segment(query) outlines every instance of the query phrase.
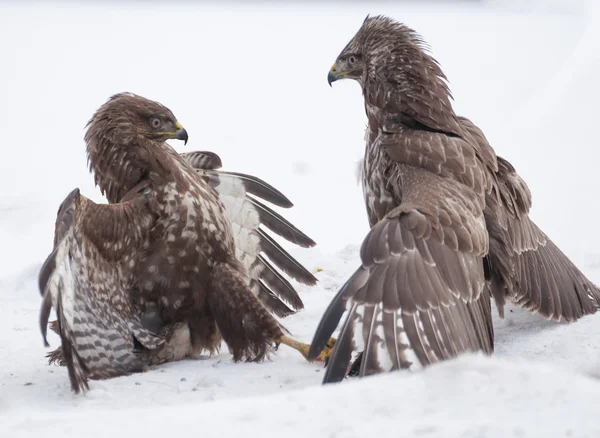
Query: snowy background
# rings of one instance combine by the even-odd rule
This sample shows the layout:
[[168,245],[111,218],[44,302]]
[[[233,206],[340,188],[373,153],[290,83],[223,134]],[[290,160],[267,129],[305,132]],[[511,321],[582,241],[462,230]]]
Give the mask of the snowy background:
[[595,1],[490,0],[481,2],[325,4],[241,4],[148,4],[0,3],[0,127],[2,132],[0,170],[0,437],[49,436],[142,433],[147,437],[178,433],[235,436],[365,436],[382,433],[406,436],[600,436],[597,414],[600,404],[600,316],[591,316],[573,325],[553,324],[515,309],[504,321],[496,320],[496,355],[492,358],[469,356],[431,367],[420,374],[398,373],[321,388],[323,369],[282,346],[269,363],[233,364],[227,351],[209,359],[171,364],[137,375],[93,383],[87,396],[71,396],[66,369],[47,366],[37,322],[40,299],[36,284],[37,270],[51,249],[56,207],[74,186],[96,201],[104,201],[87,171],[83,127],[96,109],[112,94],[127,90],[167,104],[191,135],[187,146],[173,142],[178,150],[209,149],[221,155],[226,169],[253,174],[275,185],[296,204],[283,214],[319,243],[315,249],[292,251],[311,270],[322,268],[316,288],[299,287],[307,309],[283,321],[295,336],[309,342],[320,316],[333,295],[358,264],[358,247],[368,228],[355,163],[361,158],[366,120],[359,86],[346,80],[329,89],[326,78],[329,67],[368,13],[391,15],[419,31],[429,43],[450,80],[456,110],[480,126],[498,153],[511,161],[528,183],[534,197],[532,217],[593,281],[600,283],[600,249],[597,167],[600,48],[600,8]]

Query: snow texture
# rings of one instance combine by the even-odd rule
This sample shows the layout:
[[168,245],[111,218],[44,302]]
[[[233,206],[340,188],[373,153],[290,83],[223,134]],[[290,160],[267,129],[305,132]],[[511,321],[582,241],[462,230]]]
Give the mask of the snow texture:
[[[48,366],[37,323],[40,300],[36,282],[39,267],[51,249],[54,219],[60,201],[76,186],[95,201],[103,201],[86,168],[83,128],[95,110],[112,94],[129,90],[168,105],[191,135],[187,147],[173,142],[178,150],[209,149],[221,155],[225,169],[258,175],[285,193],[296,205],[284,215],[319,243],[315,249],[287,248],[320,278],[316,288],[297,285],[306,309],[282,321],[298,339],[309,341],[328,302],[358,265],[358,249],[368,227],[355,171],[363,150],[365,118],[360,91],[355,83],[339,82],[330,90],[325,79],[329,67],[368,13],[385,13],[405,22],[423,34],[449,78],[457,112],[477,122],[499,154],[510,160],[531,187],[534,201],[532,217],[593,281],[600,284],[600,236],[597,229],[597,104],[600,99],[600,11],[597,2],[551,2],[569,8],[534,6],[545,2],[529,1],[527,10],[491,0],[480,5],[384,4],[277,6],[240,4],[106,5],[0,3],[0,37],[3,59],[0,71],[0,122],[3,134],[0,167],[0,310],[0,437],[127,436],[208,435],[365,437],[379,435],[466,437],[549,436],[600,436],[597,412],[600,400],[600,316],[590,316],[574,324],[555,324],[511,306],[504,321],[495,317],[496,349],[494,357],[466,356],[413,373],[396,373],[322,387],[323,365],[306,363],[298,353],[283,346],[264,364],[233,364],[226,348],[213,357],[164,365],[142,374],[91,383],[87,396],[72,396],[65,368]],[[59,345],[58,337],[50,336],[51,347]]]

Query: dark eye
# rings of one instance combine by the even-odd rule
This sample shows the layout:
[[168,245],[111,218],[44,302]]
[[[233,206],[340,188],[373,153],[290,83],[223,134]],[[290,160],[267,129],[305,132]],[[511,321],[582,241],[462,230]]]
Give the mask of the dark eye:
[[350,65],[355,64],[357,60],[355,56],[351,55],[350,57],[349,55],[348,61]]
[[158,118],[155,118],[151,119],[151,126],[156,129],[160,127],[161,125],[161,120]]

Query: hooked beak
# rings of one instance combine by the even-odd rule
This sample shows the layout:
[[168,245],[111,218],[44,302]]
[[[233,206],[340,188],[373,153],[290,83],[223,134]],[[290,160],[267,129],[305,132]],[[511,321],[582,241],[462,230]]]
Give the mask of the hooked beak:
[[179,122],[176,122],[176,128],[178,129],[175,133],[175,139],[182,140],[184,141],[184,145],[186,145],[188,140],[188,134],[187,132]]
[[336,63],[334,63],[329,72],[327,77],[328,83],[331,86],[332,83],[343,78],[346,74],[346,72],[340,71],[338,68]]
[[330,86],[331,87],[333,82],[338,81],[336,80],[341,79],[333,69],[331,70],[330,70],[327,77],[328,83]]

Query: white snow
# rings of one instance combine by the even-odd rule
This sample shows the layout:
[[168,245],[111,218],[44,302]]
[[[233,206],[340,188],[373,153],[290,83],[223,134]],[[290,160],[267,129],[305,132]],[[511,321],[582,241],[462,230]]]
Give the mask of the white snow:
[[0,172],[0,407],[0,437],[140,434],[148,437],[181,434],[273,436],[370,436],[381,434],[404,436],[600,436],[597,412],[600,395],[600,316],[590,316],[575,324],[555,324],[513,308],[502,321],[495,317],[496,347],[495,357],[467,356],[414,373],[398,373],[321,387],[323,369],[283,346],[267,363],[233,364],[226,348],[213,358],[169,364],[141,374],[92,383],[87,396],[72,396],[65,369],[47,365],[37,322],[40,300],[36,282],[39,266],[51,249],[55,213],[62,198],[77,185],[87,197],[103,201],[86,167],[83,133],[88,118],[113,93],[129,90],[169,105],[191,136],[188,145],[173,143],[178,150],[209,149],[221,155],[226,169],[253,174],[273,184],[296,204],[283,214],[319,243],[313,250],[291,250],[321,280],[315,288],[299,287],[306,309],[282,321],[296,337],[309,342],[320,317],[333,295],[358,265],[358,248],[368,228],[361,193],[355,177],[356,163],[362,156],[365,118],[361,94],[355,83],[339,82],[330,90],[325,79],[329,66],[368,13],[384,13],[399,18],[422,33],[449,77],[457,111],[479,124],[498,153],[511,161],[529,185],[534,197],[533,218],[591,279],[600,284],[600,237],[597,230],[597,103],[600,99],[600,20],[597,2],[529,2],[527,9],[493,0],[484,3],[451,5],[403,3],[341,5],[197,4],[103,5],[0,3],[0,125],[2,129]]

